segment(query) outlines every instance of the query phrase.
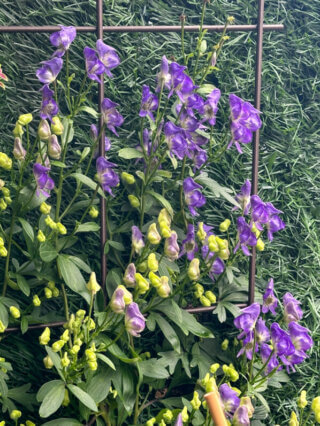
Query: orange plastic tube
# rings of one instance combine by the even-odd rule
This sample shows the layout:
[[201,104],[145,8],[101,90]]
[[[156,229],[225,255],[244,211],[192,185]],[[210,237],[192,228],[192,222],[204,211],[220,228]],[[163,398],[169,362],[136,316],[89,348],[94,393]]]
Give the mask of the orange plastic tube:
[[204,395],[204,399],[205,398],[210,411],[211,416],[214,422],[215,426],[228,426],[228,424],[222,408],[218,391],[213,391]]

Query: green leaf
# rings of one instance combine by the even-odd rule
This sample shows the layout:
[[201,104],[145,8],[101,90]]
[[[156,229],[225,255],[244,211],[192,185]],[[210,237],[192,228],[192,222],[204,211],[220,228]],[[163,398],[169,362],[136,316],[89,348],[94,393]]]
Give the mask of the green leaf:
[[91,269],[81,258],[74,256],[69,256],[69,259],[81,269],[88,273],[89,275],[92,271]]
[[199,93],[201,95],[206,95],[211,93],[216,87],[214,85],[210,84],[203,84],[197,89],[197,93]]
[[98,410],[97,406],[93,399],[89,394],[78,387],[74,385],[70,384],[66,386],[80,402],[91,410],[95,412],[99,411]]
[[109,240],[108,239],[107,244],[112,247],[118,251],[125,251],[126,249],[122,243],[115,241]]
[[86,287],[86,283],[79,269],[72,261],[67,255],[59,255],[57,261],[59,270],[66,284],[70,289],[79,294],[90,304],[90,295]]
[[159,326],[159,327],[166,338],[172,346],[175,351],[179,353],[181,352],[180,343],[179,339],[175,331],[171,325],[159,314],[153,312],[153,316]]
[[45,348],[55,367],[62,380],[65,381],[62,369],[61,360],[59,356],[54,352],[53,351],[50,346],[45,346]]
[[180,307],[171,299],[169,300],[164,300],[162,303],[155,307],[155,309],[159,311],[164,313],[172,322],[179,326],[186,336],[190,333],[189,332],[182,320],[182,311]]
[[139,362],[139,368],[143,375],[145,376],[154,378],[159,379],[165,379],[169,377],[169,373],[165,367],[163,366],[163,362],[165,362],[165,360],[151,359],[149,360]]
[[134,148],[123,148],[118,152],[118,156],[122,158],[127,159],[143,158],[144,156],[142,152]]
[[[87,186],[93,190],[96,190],[97,184],[97,183],[87,176],[84,175],[80,173],[72,173],[70,176],[74,177],[77,181],[82,183]],[[98,192],[101,197],[106,198],[101,188],[99,188]]]
[[46,241],[40,245],[39,251],[40,257],[43,261],[48,263],[55,259],[58,255],[58,253],[53,245],[50,241]]
[[110,386],[111,384],[110,369],[104,366],[100,366],[98,372],[94,376],[90,378],[87,384],[86,390],[88,394],[92,397],[97,404],[104,400],[107,396],[109,392]]
[[94,109],[91,107],[87,106],[83,106],[79,108],[79,111],[83,111],[88,113],[89,114],[93,117],[97,119],[98,118],[100,114]]
[[1,303],[0,304],[0,319],[6,328],[8,326],[9,318],[8,312],[6,307]]
[[28,329],[28,320],[26,316],[23,316],[21,320],[20,326],[22,334],[24,334]]
[[225,308],[235,317],[237,317],[240,313],[241,311],[239,307],[229,302],[227,302],[223,301],[222,303]]
[[65,168],[67,167],[65,163],[58,161],[52,161],[51,159],[50,164],[51,165],[61,168]]
[[16,274],[17,284],[20,290],[27,296],[31,295],[30,294],[30,287],[27,281],[24,276],[20,275],[21,274]]
[[[62,121],[62,122],[64,129],[63,133],[61,136],[61,141],[62,147],[64,147],[66,143],[70,143],[73,139],[74,135],[73,122],[74,121],[65,117],[64,118]],[[67,134],[68,136],[68,141],[67,138]]]
[[232,191],[228,188],[223,187],[220,185],[214,180],[206,176],[205,172],[204,174],[200,176],[197,178],[197,182],[207,187],[215,196],[219,198],[221,196],[231,203],[232,204],[238,207],[240,207],[238,203],[238,202],[228,193]]
[[148,191],[147,193],[154,197],[162,206],[166,208],[166,209],[172,218],[174,214],[174,213],[171,205],[168,200],[161,195],[153,191]]
[[120,360],[125,363],[131,364],[136,362],[140,359],[138,358],[128,358],[127,356],[122,350],[116,343],[112,343],[112,339],[107,336],[101,333],[98,337],[98,341],[103,343],[108,347],[107,350],[114,356]]
[[106,356],[104,354],[98,353],[97,356],[97,358],[101,360],[105,363],[111,368],[114,370],[116,370],[116,368],[113,362]]
[[113,268],[108,272],[106,280],[106,285],[107,291],[109,298],[111,298],[113,293],[117,287],[118,285],[122,284],[123,274],[122,270],[119,268]]
[[193,334],[200,337],[207,338],[212,338],[214,337],[211,331],[198,322],[195,317],[191,314],[184,310],[181,311],[182,315],[182,320],[186,328]]
[[219,302],[217,305],[216,309],[213,312],[214,315],[215,313],[218,317],[218,319],[221,323],[226,321],[226,310],[224,306],[223,307],[223,303]]
[[54,388],[58,385],[60,384],[64,385],[64,382],[60,380],[52,380],[52,381],[44,383],[38,391],[36,396],[36,400],[39,402],[42,402],[49,391]]
[[83,232],[94,232],[99,231],[100,227],[100,226],[98,223],[94,222],[85,222],[87,223],[80,224],[77,229],[76,232],[76,233]]
[[69,418],[59,418],[42,424],[42,426],[81,426],[84,425],[77,420]]
[[145,183],[145,174],[141,171],[137,170],[139,171],[136,171],[136,175]]
[[63,382],[61,383],[56,383],[56,385],[51,388],[49,392],[47,392],[45,396],[39,409],[39,413],[40,417],[45,418],[49,417],[49,416],[57,411],[60,407],[63,401],[65,392],[65,386]]
[[26,220],[22,218],[18,218],[22,226],[24,232],[33,243],[34,241],[34,232],[32,227]]

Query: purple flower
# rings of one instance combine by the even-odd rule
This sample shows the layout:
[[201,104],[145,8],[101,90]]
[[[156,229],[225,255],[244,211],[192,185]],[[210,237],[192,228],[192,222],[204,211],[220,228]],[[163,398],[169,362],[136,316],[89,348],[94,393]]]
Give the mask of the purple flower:
[[260,313],[260,307],[259,303],[254,303],[249,306],[241,310],[241,314],[239,316],[234,319],[234,324],[236,328],[237,328],[244,331],[238,336],[238,338],[242,338],[245,334],[253,330]]
[[136,253],[139,255],[142,249],[145,245],[143,238],[143,235],[137,226],[132,226],[132,246]]
[[291,322],[288,326],[289,334],[293,344],[298,351],[305,351],[309,350],[312,346],[313,345],[313,341],[310,335],[309,336],[310,330],[300,325],[295,322]]
[[170,74],[171,76],[172,86],[168,96],[170,98],[174,91],[175,91],[182,103],[186,102],[188,97],[193,91],[193,90],[197,88],[193,83],[192,79],[188,75],[183,72],[186,67],[182,66],[175,62],[172,62],[169,67]]
[[120,64],[120,59],[114,48],[105,44],[101,39],[98,39],[96,43],[97,50],[99,58],[99,59],[103,64],[105,68],[104,71],[108,77],[113,78],[112,74],[110,70],[115,68],[116,67]]
[[247,359],[252,360],[253,354],[253,349],[256,353],[258,350],[258,344],[256,343],[254,343],[254,333],[253,331],[249,331],[243,340],[242,345],[243,345],[239,352],[238,351],[237,357],[238,357],[244,353],[246,354]]
[[58,141],[58,139],[56,135],[54,134],[52,135],[50,135],[48,141],[48,147],[47,151],[50,157],[54,159],[59,159],[61,155],[61,147]]
[[182,160],[187,154],[188,150],[188,146],[184,129],[177,126],[171,122],[167,122],[164,126],[164,132],[165,136],[171,155],[175,155],[178,159]]
[[179,116],[179,122],[182,128],[188,132],[194,132],[199,128],[200,124],[194,116],[190,115],[183,107],[181,104],[177,104],[176,111]]
[[205,103],[202,97],[196,93],[193,93],[188,97],[187,102],[187,110],[189,115],[194,116],[193,111],[194,110],[196,110],[201,116],[204,112],[204,107]]
[[231,128],[232,138],[228,146],[229,149],[233,143],[234,143],[239,153],[242,153],[239,143],[247,143],[251,142],[252,138],[252,132],[257,130],[262,126],[261,120],[259,116],[260,112],[253,107],[249,102],[244,101],[240,98],[233,94],[229,94],[229,101],[231,112]]
[[206,163],[208,159],[207,152],[197,146],[196,146],[191,155],[191,156],[193,159],[194,167],[195,169],[199,169]]
[[[247,179],[244,184],[241,188],[240,193],[235,196],[236,201],[239,203],[242,209],[243,213],[243,215],[248,215],[251,204],[250,200],[251,188],[251,182]],[[238,207],[234,207],[233,210],[239,209],[238,208]]]
[[254,233],[252,232],[250,227],[246,222],[244,217],[240,217],[237,219],[237,223],[238,231],[239,241],[234,250],[234,253],[238,250],[240,246],[243,252],[246,256],[250,256],[251,254],[247,246],[256,246],[257,242],[257,239]]
[[198,215],[198,214],[195,209],[196,208],[202,207],[206,202],[206,200],[204,196],[199,189],[202,189],[202,186],[196,183],[191,177],[187,177],[183,182],[183,188],[185,197],[185,201],[189,208],[191,215],[195,216]]
[[135,263],[130,263],[127,267],[124,274],[123,280],[127,286],[128,287],[135,287],[136,283],[135,276],[136,272],[136,268],[134,264]]
[[125,326],[127,331],[132,335],[136,337],[140,337],[140,333],[144,330],[145,326],[145,320],[139,309],[139,307],[137,303],[133,302],[127,306],[125,314]]
[[221,91],[217,88],[216,88],[207,96],[207,100],[204,105],[204,110],[203,117],[201,121],[201,122],[208,121],[208,123],[213,127],[216,123],[216,115],[218,110],[218,106],[217,105],[221,96]]
[[166,238],[164,248],[164,252],[167,257],[172,261],[176,260],[179,256],[179,252],[180,250],[179,246],[177,242],[178,237],[176,232],[172,231],[170,237]]
[[59,111],[58,105],[57,104],[53,98],[53,96],[54,92],[50,89],[48,85],[46,83],[41,90],[42,92],[42,101],[40,113],[40,116],[42,120],[48,119],[52,121],[53,116],[57,115]]
[[169,65],[166,56],[163,56],[162,58],[160,71],[157,76],[157,85],[156,92],[160,92],[162,86],[170,91],[171,87],[171,75],[169,72]]
[[286,323],[295,322],[300,321],[303,316],[303,312],[299,305],[302,303],[300,302],[293,297],[291,293],[287,292],[283,297],[284,311],[284,318]]
[[95,50],[86,46],[84,49],[84,55],[86,64],[86,68],[87,74],[89,79],[94,80],[100,83],[100,79],[99,75],[103,74],[105,71],[105,65],[99,60],[95,51]]
[[266,225],[268,232],[268,238],[271,242],[273,239],[273,233],[285,228],[284,222],[279,218],[278,214],[282,212],[274,207],[271,202],[265,203],[256,195],[251,195],[252,218],[255,223],[256,227],[261,231],[263,230],[263,224],[267,224]]
[[49,84],[53,82],[54,81],[61,70],[63,65],[63,60],[57,57],[50,60],[42,62],[40,63],[44,65],[36,71],[36,75],[37,77],[40,81],[41,82],[45,84]]
[[209,274],[212,279],[214,279],[214,275],[219,275],[224,271],[225,265],[223,261],[218,257],[214,261]]
[[116,127],[117,127],[121,126],[124,120],[121,114],[116,110],[116,106],[118,106],[118,104],[113,102],[109,99],[105,98],[102,103],[102,114],[104,121],[104,122],[109,130],[113,132],[117,137],[118,135],[115,128]]
[[188,228],[186,237],[187,238],[182,241],[182,249],[179,257],[180,257],[185,254],[187,254],[187,259],[190,261],[194,258],[195,254],[198,250],[198,245],[196,244],[195,237],[195,230],[193,225],[192,224],[188,224]]
[[119,183],[119,177],[114,171],[111,167],[116,167],[116,164],[110,162],[104,158],[105,157],[99,156],[96,161],[97,173],[98,180],[100,183],[104,191],[107,191],[110,195],[114,196],[113,195],[111,188],[117,186]]
[[225,383],[219,387],[219,391],[224,410],[228,413],[229,413],[233,414],[238,407],[240,403],[240,399],[237,395],[237,393],[233,390]]
[[273,292],[274,287],[274,283],[273,279],[270,279],[269,283],[263,296],[263,302],[262,311],[264,314],[266,313],[270,310],[273,315],[277,315],[276,314],[275,308],[276,310],[278,303],[278,301]]
[[147,114],[154,122],[155,120],[152,111],[153,111],[157,110],[158,106],[158,99],[156,95],[151,93],[149,86],[143,84],[142,93],[141,108],[139,114],[140,117],[145,117]]
[[125,308],[125,306],[131,304],[132,302],[132,295],[123,285],[119,285],[114,292],[111,298],[110,303],[110,307],[112,311],[119,314],[124,312]]
[[[271,354],[272,350],[269,345],[265,344],[267,343],[262,343],[260,350],[261,357],[264,364],[267,362]],[[266,374],[268,374],[275,368],[279,365],[279,363],[277,359],[275,354],[273,354],[270,359],[266,367]]]
[[248,413],[248,408],[244,405],[237,407],[232,420],[232,424],[235,426],[250,426],[250,421]]
[[256,324],[255,329],[255,333],[257,342],[260,344],[264,342],[269,341],[270,337],[270,333],[269,330],[265,324],[265,321],[261,318],[259,318]]
[[178,413],[180,414],[178,415],[174,426],[183,426],[182,415],[182,413]]
[[33,167],[33,171],[37,186],[37,190],[36,193],[38,197],[41,194],[45,196],[45,197],[49,197],[50,195],[49,191],[53,189],[54,187],[54,183],[53,179],[48,176],[48,172],[50,171],[50,168],[44,166],[39,163],[35,163]]
[[[93,123],[90,127],[90,134],[92,138],[92,139],[96,141],[98,137],[98,130],[96,125],[94,124]],[[111,142],[109,138],[105,136],[105,152],[109,151],[111,147]],[[99,146],[98,146],[95,151],[93,157],[93,158],[97,158],[99,154]]]
[[14,145],[13,154],[15,158],[16,159],[21,161],[25,159],[27,153],[24,147],[23,147],[21,139],[19,137],[15,137],[14,141]]
[[50,41],[52,45],[58,48],[54,54],[53,55],[53,56],[62,57],[69,48],[76,36],[76,28],[72,26],[67,27],[63,26],[61,26],[61,30],[50,35]]
[[288,362],[285,357],[291,355],[295,352],[295,348],[292,342],[288,333],[282,329],[280,327],[278,323],[273,323],[270,328],[271,332],[271,339],[272,343],[275,353],[281,360],[285,365],[288,365]]

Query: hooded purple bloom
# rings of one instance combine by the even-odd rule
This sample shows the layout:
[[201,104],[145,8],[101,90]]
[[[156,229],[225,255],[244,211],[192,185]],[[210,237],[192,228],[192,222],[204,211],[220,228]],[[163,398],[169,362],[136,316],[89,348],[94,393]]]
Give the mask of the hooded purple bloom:
[[143,84],[142,93],[141,108],[139,114],[140,117],[145,117],[147,114],[154,122],[154,117],[152,113],[152,111],[153,111],[157,110],[158,106],[158,99],[156,95],[151,93],[149,86]]
[[188,113],[190,116],[194,116],[193,111],[194,110],[196,110],[201,116],[204,112],[204,107],[205,103],[202,97],[196,93],[193,93],[188,97],[187,102],[187,109]]
[[86,64],[86,68],[87,74],[89,79],[97,81],[99,83],[101,82],[100,79],[99,75],[103,74],[105,71],[105,65],[99,60],[95,51],[95,50],[86,46],[83,51],[85,59]]
[[299,305],[302,303],[300,302],[293,297],[291,293],[287,292],[283,297],[284,311],[284,318],[287,324],[293,321],[296,322],[300,320],[303,316],[303,312]]
[[300,325],[295,322],[290,322],[288,328],[290,337],[297,351],[305,351],[309,350],[312,346],[313,345],[313,341],[310,335],[309,336],[310,330]]
[[172,62],[169,67],[170,75],[171,73],[172,87],[169,93],[168,97],[171,97],[174,91],[175,91],[182,103],[186,102],[188,97],[193,91],[193,90],[197,88],[193,83],[192,79],[188,75],[183,72],[186,67],[180,65],[175,62]]
[[58,106],[53,97],[54,92],[50,89],[48,85],[47,84],[42,87],[41,92],[42,90],[42,102],[41,106],[40,115],[41,119],[45,120],[48,119],[51,121],[54,116],[58,114],[59,110]]
[[221,91],[217,88],[216,88],[207,96],[207,100],[204,105],[204,110],[203,117],[201,121],[201,122],[208,121],[208,123],[213,127],[216,123],[216,115],[218,110],[218,106],[217,105],[221,96]]
[[254,303],[249,306],[241,310],[241,314],[239,316],[234,319],[234,324],[236,328],[237,328],[244,331],[238,336],[238,338],[242,338],[245,334],[253,330],[260,313],[260,307],[259,303]]
[[273,292],[274,287],[274,283],[273,279],[270,279],[269,283],[263,296],[263,302],[262,311],[264,314],[266,313],[270,310],[273,315],[277,315],[276,314],[275,308],[276,310],[278,303],[278,301]]
[[119,177],[114,171],[111,167],[116,167],[116,164],[113,163],[108,161],[108,160],[101,156],[97,158],[96,163],[98,180],[100,183],[104,191],[106,191],[112,196],[114,196],[112,192],[111,188],[117,186],[119,183]]
[[127,286],[128,287],[135,287],[136,283],[135,276],[136,272],[136,268],[134,264],[135,263],[130,263],[127,267],[124,274],[123,280]]
[[194,168],[197,169],[201,168],[207,161],[208,159],[207,152],[204,150],[196,146],[191,155],[192,159],[193,157]]
[[121,114],[116,110],[116,106],[118,106],[118,104],[113,102],[109,99],[105,98],[102,103],[102,113],[104,121],[104,122],[109,130],[113,132],[117,137],[118,135],[115,128],[121,126],[124,120]]
[[239,217],[237,220],[238,233],[239,237],[239,241],[234,250],[234,253],[238,250],[240,246],[243,252],[246,256],[250,256],[251,254],[247,246],[256,246],[257,242],[257,239],[254,233],[252,232],[250,227],[246,222],[244,217]]
[[105,66],[105,70],[104,71],[108,77],[113,78],[112,74],[109,70],[116,68],[120,63],[120,59],[114,48],[105,44],[101,39],[98,39],[96,43],[97,50],[99,58],[99,59],[103,64]]
[[42,62],[40,63],[44,65],[36,71],[36,75],[37,77],[40,81],[41,82],[45,84],[49,84],[53,82],[54,81],[61,70],[63,65],[63,60],[57,57],[50,60]]
[[140,253],[142,249],[145,245],[143,238],[143,235],[140,230],[137,226],[132,226],[132,246],[137,254],[141,254]]
[[269,341],[270,337],[270,333],[269,330],[265,324],[265,321],[261,318],[259,318],[256,324],[255,329],[256,339],[259,344],[263,343],[264,342]]
[[122,287],[118,287],[114,292],[111,298],[110,305],[111,310],[116,313],[122,313],[125,311],[125,307],[126,305],[124,299],[124,293],[123,289],[120,288]]
[[167,122],[164,126],[164,132],[165,136],[170,152],[171,156],[174,155],[181,160],[187,155],[188,151],[188,146],[184,129],[177,126],[171,122]]
[[234,143],[239,153],[242,153],[239,143],[247,143],[251,142],[252,138],[252,132],[257,130],[262,126],[261,120],[259,116],[260,112],[253,107],[249,102],[244,101],[240,98],[233,94],[229,94],[229,101],[231,112],[231,125],[232,139],[229,144],[228,149]]
[[171,89],[171,75],[169,71],[169,64],[167,59],[165,55],[162,58],[160,71],[157,76],[157,85],[156,92],[160,92],[161,88],[162,84],[164,86],[163,87],[169,90]]
[[263,224],[266,224],[268,231],[268,238],[271,242],[273,239],[273,233],[285,228],[284,222],[279,218],[278,214],[283,212],[274,207],[271,202],[265,203],[256,195],[251,195],[252,218],[255,223],[256,227],[261,231],[263,230]]
[[[263,364],[264,363],[265,364],[269,358],[271,354],[272,350],[269,345],[265,344],[267,343],[262,343],[261,345],[260,352]],[[266,367],[266,374],[268,374],[275,368],[279,365],[279,361],[277,359],[275,354],[273,354],[270,359]]]
[[181,104],[177,104],[176,111],[179,116],[179,122],[182,128],[188,132],[193,132],[199,128],[200,124],[194,116],[190,115],[183,107]]
[[58,48],[56,52],[52,55],[58,57],[62,57],[69,48],[76,36],[76,28],[72,26],[66,27],[65,26],[61,26],[61,30],[50,35],[50,41],[52,45]]
[[[92,139],[96,141],[98,137],[98,130],[96,125],[94,124],[93,123],[90,127],[90,134]],[[105,136],[105,152],[109,151],[111,147],[111,142],[109,138]],[[99,145],[95,150],[93,158],[97,158],[99,154]]]
[[180,414],[178,415],[174,426],[183,426],[182,415],[182,413],[178,413]]
[[250,421],[248,413],[248,408],[244,405],[237,407],[232,420],[232,424],[235,426],[250,426]]
[[198,250],[198,245],[196,244],[195,237],[195,230],[193,225],[192,224],[188,224],[188,228],[186,237],[187,238],[182,241],[182,249],[179,257],[180,257],[185,254],[187,254],[187,259],[190,261],[194,258],[195,254]]
[[224,271],[225,265],[223,261],[219,257],[214,260],[214,261],[211,269],[209,274],[212,279],[214,279],[214,275],[219,275]]
[[198,215],[198,214],[195,209],[196,208],[202,207],[206,202],[206,200],[204,196],[199,189],[202,189],[202,186],[196,183],[191,177],[187,177],[183,182],[183,188],[185,197],[185,201],[189,208],[191,215],[195,216]]
[[278,323],[273,323],[270,328],[271,332],[271,339],[272,343],[275,353],[281,360],[285,365],[289,364],[285,357],[291,355],[295,352],[295,348],[288,333],[282,329],[280,327]]
[[36,193],[38,197],[41,194],[45,196],[45,197],[49,197],[50,195],[49,191],[53,189],[54,187],[54,183],[53,179],[48,176],[48,172],[50,171],[50,168],[44,166],[39,163],[35,163],[33,167],[33,171],[37,186],[37,190]]
[[125,314],[125,325],[126,329],[132,336],[136,337],[140,337],[140,333],[144,330],[145,326],[145,321],[144,317],[140,312],[138,304],[134,302],[133,302],[127,306]]
[[229,413],[233,414],[239,405],[240,403],[240,399],[237,395],[237,393],[233,390],[225,383],[219,387],[219,391],[223,407],[226,412]]
[[180,249],[178,244],[177,241],[178,237],[176,232],[172,231],[170,237],[166,238],[164,248],[164,252],[167,257],[172,261],[176,260],[179,256]]
[[247,358],[247,359],[252,360],[253,354],[253,349],[256,353],[258,350],[258,344],[257,342],[254,346],[254,333],[253,331],[249,331],[243,340],[242,345],[243,345],[239,352],[238,351],[237,357],[241,356],[244,352]]
[[[247,179],[244,184],[241,188],[240,193],[235,196],[236,201],[239,203],[242,209],[243,213],[243,215],[248,215],[251,204],[250,200],[251,188],[251,182]],[[238,208],[238,207],[234,207],[233,210],[239,209]]]

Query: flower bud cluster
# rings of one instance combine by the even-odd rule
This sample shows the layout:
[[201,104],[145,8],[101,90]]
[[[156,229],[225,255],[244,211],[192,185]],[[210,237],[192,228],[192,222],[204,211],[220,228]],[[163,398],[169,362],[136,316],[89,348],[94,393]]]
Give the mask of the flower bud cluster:
[[6,257],[7,255],[7,249],[6,249],[4,244],[5,244],[3,239],[4,238],[0,237],[0,257]]
[[211,291],[205,291],[203,286],[201,284],[197,283],[193,286],[194,291],[194,295],[200,302],[203,306],[207,306],[208,307],[216,303],[216,298],[215,294]]
[[11,204],[12,202],[12,200],[10,196],[10,192],[9,188],[5,187],[5,183],[1,180],[0,181],[0,189],[2,193],[3,197],[4,198],[0,198],[0,211],[2,211],[6,210],[7,206]]
[[46,225],[51,229],[57,232],[62,235],[66,235],[67,231],[66,227],[60,222],[56,222],[48,215],[47,217],[46,215],[45,221]]
[[[49,299],[53,297],[58,297],[60,293],[58,289],[53,281],[49,281],[47,284],[47,285],[44,290],[45,296],[48,300]],[[39,303],[39,302],[36,296],[34,299],[35,303]],[[41,300],[40,302],[41,305]],[[35,306],[37,306],[36,304]],[[39,304],[38,306],[40,306]]]

